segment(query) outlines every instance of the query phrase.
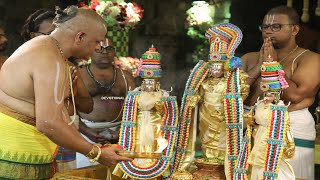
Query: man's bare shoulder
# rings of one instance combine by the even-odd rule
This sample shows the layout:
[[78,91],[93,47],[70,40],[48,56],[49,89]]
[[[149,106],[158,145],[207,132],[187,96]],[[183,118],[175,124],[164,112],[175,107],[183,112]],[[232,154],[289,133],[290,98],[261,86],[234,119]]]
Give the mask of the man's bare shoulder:
[[[311,51],[307,51],[303,54],[302,54],[301,58],[298,58],[297,61],[298,68],[299,66],[303,67],[307,66],[311,68],[311,67],[315,69],[318,69],[319,71],[320,61],[320,54],[319,54]],[[306,68],[305,71],[308,71]]]
[[40,38],[35,38],[25,43],[16,50],[8,59],[9,62],[14,61],[20,64],[24,64],[27,66],[32,66],[34,70],[42,66],[49,66],[55,63],[55,61],[61,59],[61,55],[60,55],[56,52],[58,52],[57,46],[48,38],[50,37],[38,37]]
[[306,58],[304,58],[314,62],[315,63],[319,63],[320,59],[320,54],[317,53],[312,51],[307,51],[306,56]]

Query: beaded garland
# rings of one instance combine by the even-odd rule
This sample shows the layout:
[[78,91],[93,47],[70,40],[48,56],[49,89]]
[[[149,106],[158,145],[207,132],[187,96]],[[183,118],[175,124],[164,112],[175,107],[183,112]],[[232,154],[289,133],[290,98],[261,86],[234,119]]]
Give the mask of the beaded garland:
[[247,161],[251,151],[252,141],[251,143],[252,131],[252,127],[249,125],[247,125],[247,128],[245,136],[243,140],[243,143],[242,148],[237,160],[236,167],[233,171],[233,180],[248,180],[248,174],[249,166]]
[[[246,180],[250,179],[248,177],[249,168],[248,159],[250,155],[251,151],[252,143],[251,137],[252,139],[252,132],[254,127],[248,124],[247,123],[247,128],[245,136],[243,140],[243,143],[241,151],[239,154],[237,162],[236,167],[233,171],[233,180]],[[251,114],[254,114],[255,109],[253,108],[250,110]]]
[[242,115],[243,113],[243,104],[242,99],[240,93],[240,82],[239,78],[240,74],[240,69],[238,68],[234,71],[230,71],[227,78],[226,84],[226,88],[224,100],[224,106],[226,125],[226,143],[227,163],[229,163],[229,167],[228,172],[229,170],[230,177],[233,177],[233,169],[236,168],[236,163],[240,152],[242,148],[243,130],[243,125],[242,127],[243,119]]
[[186,84],[184,93],[182,98],[180,112],[179,128],[178,137],[176,144],[176,152],[172,170],[171,174],[172,173],[177,171],[180,170],[182,162],[183,162],[189,137],[188,137],[190,129],[191,121],[191,115],[192,109],[188,107],[187,98],[189,95],[193,95],[196,94],[201,83],[207,75],[209,71],[210,67],[208,63],[203,61],[204,60],[200,60],[193,69],[190,74]]
[[136,133],[136,129],[137,121],[136,123],[137,113],[137,104],[140,93],[141,92],[138,92],[128,91],[128,94],[125,100],[125,105],[124,105],[122,121],[119,137],[119,145],[123,147],[125,149],[129,151],[131,151],[135,149],[135,143],[136,145],[135,139]]
[[284,142],[285,132],[287,131],[288,123],[288,114],[287,107],[282,105],[270,105],[270,108],[268,122],[267,139],[268,137],[265,153],[265,160],[263,176],[263,180],[276,180],[278,176],[278,173],[283,152],[284,148]]
[[[174,154],[174,148],[177,136],[178,114],[178,110],[176,97],[171,97],[161,98],[164,108],[164,116],[162,120],[162,136],[167,139],[169,143],[167,147],[162,151],[162,156],[160,159],[156,160],[151,163],[142,166],[135,162],[135,160],[131,162],[123,161],[119,162],[121,170],[127,174],[132,178],[145,179],[155,178],[159,176],[169,168]],[[136,131],[137,117],[137,104],[140,93],[138,92],[129,91],[125,103],[122,123],[120,131],[119,143],[125,150],[129,151],[134,152],[135,148]]]

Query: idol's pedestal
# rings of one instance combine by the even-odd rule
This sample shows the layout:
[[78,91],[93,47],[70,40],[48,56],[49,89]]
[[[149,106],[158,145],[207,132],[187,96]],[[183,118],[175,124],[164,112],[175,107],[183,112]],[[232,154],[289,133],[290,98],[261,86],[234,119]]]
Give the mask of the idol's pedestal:
[[198,179],[213,180],[225,180],[224,165],[216,164],[210,164],[206,162],[198,161],[195,162],[195,163],[198,168],[198,170],[192,174],[194,179]]

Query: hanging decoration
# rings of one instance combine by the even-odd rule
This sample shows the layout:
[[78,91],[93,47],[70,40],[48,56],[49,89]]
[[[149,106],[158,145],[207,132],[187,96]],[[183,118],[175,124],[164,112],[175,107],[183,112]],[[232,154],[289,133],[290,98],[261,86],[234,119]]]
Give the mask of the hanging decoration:
[[107,33],[107,37],[111,39],[116,50],[116,57],[125,57],[129,55],[129,30],[135,27],[141,20],[143,16],[143,11],[139,5],[133,2],[125,2],[122,0],[90,0],[89,2],[81,1],[79,4],[80,7],[89,8],[96,11],[105,21],[108,29]]

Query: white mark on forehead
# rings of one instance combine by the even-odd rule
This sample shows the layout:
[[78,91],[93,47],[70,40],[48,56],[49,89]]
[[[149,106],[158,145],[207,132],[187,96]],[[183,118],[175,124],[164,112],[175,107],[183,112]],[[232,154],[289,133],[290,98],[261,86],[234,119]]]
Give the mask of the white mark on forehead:
[[275,16],[276,15],[267,15],[266,18],[265,24],[268,25],[269,25],[273,24]]
[[100,41],[100,46],[104,48],[108,47],[110,44],[109,45],[109,40],[107,39],[104,41]]
[[64,90],[62,96],[60,100],[58,100],[58,91],[60,72],[60,65],[58,61],[56,64],[56,67],[57,71],[55,79],[54,92],[54,97],[55,103],[60,104],[63,102],[64,98]]
[[270,24],[272,25],[274,22],[275,15],[272,15],[272,20]]
[[268,25],[269,21],[269,15],[266,15],[266,17],[265,24]]

